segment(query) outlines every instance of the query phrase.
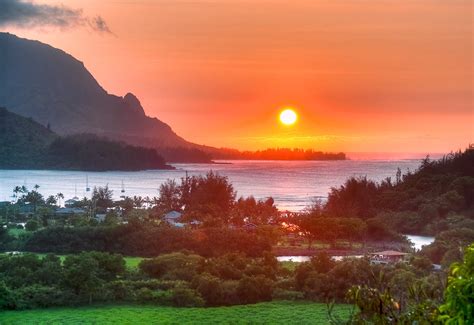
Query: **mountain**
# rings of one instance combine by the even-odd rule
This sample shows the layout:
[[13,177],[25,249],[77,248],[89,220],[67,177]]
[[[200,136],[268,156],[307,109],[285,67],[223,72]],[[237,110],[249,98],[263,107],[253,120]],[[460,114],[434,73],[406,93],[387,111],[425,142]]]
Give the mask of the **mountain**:
[[60,135],[67,135],[81,133],[91,133],[132,144],[158,148],[191,148],[197,151],[201,147],[191,143],[178,136],[169,125],[155,118],[148,117],[136,96],[130,93],[122,97],[109,94],[103,89],[81,62],[63,51],[37,41],[23,39],[8,33],[0,33],[0,105],[15,113],[25,117],[30,117],[42,125],[50,125],[51,129]]
[[130,92],[122,97],[107,93],[99,84],[81,62],[63,51],[37,41],[23,39],[11,34],[0,32],[0,107],[5,107],[12,112],[34,120],[62,136],[85,133],[94,134],[135,145],[153,148],[169,162],[209,162],[213,159],[276,159],[311,160],[346,159],[343,154],[325,154],[316,151],[302,155],[300,150],[292,152],[280,150],[279,155],[275,156],[276,149],[271,149],[264,152],[242,152],[233,149],[217,148],[191,143],[180,137],[165,123],[157,119],[147,116],[138,98]]
[[5,109],[0,107],[0,168],[27,168],[40,159],[47,148],[57,137],[53,132],[29,118],[25,118],[9,112]]
[[153,149],[134,146],[100,137],[96,135],[80,134],[65,136],[60,136],[30,118],[20,116],[0,107],[0,168],[7,169],[55,169],[78,170],[92,170],[96,171],[115,170],[171,169],[171,167],[165,164],[164,159]]

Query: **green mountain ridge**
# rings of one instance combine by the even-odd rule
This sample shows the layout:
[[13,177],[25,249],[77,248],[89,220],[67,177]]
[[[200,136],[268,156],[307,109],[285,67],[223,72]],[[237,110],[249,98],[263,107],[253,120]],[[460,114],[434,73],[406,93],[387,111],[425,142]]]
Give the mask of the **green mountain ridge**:
[[154,149],[134,146],[89,134],[81,134],[61,137],[47,128],[31,119],[20,116],[0,107],[0,169],[54,169],[99,171],[112,170],[168,169],[173,168],[166,164],[163,158]]

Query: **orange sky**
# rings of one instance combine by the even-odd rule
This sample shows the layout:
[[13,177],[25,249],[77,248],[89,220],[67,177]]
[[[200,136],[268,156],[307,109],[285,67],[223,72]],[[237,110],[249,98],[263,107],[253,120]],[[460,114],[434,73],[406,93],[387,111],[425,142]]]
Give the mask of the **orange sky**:
[[[155,116],[171,125],[178,134],[196,143],[245,149],[254,149],[279,146],[302,147],[333,151],[390,152],[444,152],[464,147],[474,140],[473,79],[473,10],[471,1],[443,0],[404,1],[368,0],[351,1],[331,0],[324,1],[238,0],[101,0],[36,0],[38,4],[63,4],[73,8],[82,8],[87,16],[101,15],[114,34],[101,34],[83,26],[62,29],[46,26],[27,28],[8,26],[0,28],[23,37],[39,40],[64,50],[82,61],[106,90],[121,96],[130,91],[139,97],[148,115]],[[298,123],[290,128],[277,123],[279,108],[292,104],[299,113]]]

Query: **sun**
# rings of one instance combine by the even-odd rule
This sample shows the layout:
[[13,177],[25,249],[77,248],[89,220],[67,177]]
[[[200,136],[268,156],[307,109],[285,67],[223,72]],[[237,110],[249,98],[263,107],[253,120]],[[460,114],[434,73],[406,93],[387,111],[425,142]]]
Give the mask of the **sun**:
[[283,124],[288,125],[292,125],[297,121],[298,117],[296,113],[293,109],[289,108],[285,108],[280,114],[280,120]]

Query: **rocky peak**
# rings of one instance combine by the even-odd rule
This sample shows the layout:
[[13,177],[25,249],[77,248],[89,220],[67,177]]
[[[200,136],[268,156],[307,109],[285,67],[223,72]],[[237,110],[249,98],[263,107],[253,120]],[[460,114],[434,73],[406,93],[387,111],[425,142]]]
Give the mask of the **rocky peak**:
[[123,98],[125,102],[128,106],[130,108],[134,111],[138,112],[142,115],[146,115],[145,114],[143,107],[142,107],[140,102],[137,97],[133,94],[131,93],[127,93]]

